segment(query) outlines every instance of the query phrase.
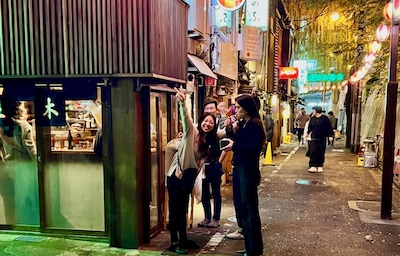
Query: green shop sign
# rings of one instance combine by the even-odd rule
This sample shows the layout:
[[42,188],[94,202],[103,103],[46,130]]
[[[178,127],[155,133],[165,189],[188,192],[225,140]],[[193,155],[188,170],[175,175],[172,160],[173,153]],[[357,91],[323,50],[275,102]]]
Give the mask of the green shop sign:
[[335,73],[329,74],[323,74],[313,73],[309,73],[307,76],[307,81],[310,82],[326,82],[328,81],[333,82],[337,81],[339,82],[343,80],[344,79],[344,75],[342,73],[334,74]]

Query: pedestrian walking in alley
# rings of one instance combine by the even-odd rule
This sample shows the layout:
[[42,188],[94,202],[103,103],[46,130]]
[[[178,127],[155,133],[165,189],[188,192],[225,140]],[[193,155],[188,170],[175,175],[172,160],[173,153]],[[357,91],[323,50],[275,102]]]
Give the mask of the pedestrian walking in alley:
[[[222,205],[221,188],[221,175],[223,174],[222,167],[222,162],[227,152],[222,152],[222,154],[220,150],[212,150],[211,153],[207,157],[205,165],[204,172],[200,173],[202,176],[202,185],[201,202],[203,207],[205,219],[197,225],[201,227],[215,228],[219,226],[219,222],[220,218]],[[218,101],[213,98],[206,98],[203,107],[204,113],[208,113],[217,116]],[[217,129],[223,128],[221,124],[226,120],[219,118],[216,122]],[[213,199],[213,206],[214,214],[212,214],[211,201]]]
[[229,144],[222,150],[231,150],[234,152],[233,163],[234,167],[233,176],[233,195],[236,214],[237,219],[241,221],[245,244],[245,248],[244,255],[263,255],[263,246],[260,215],[259,214],[258,187],[260,183],[261,176],[259,168],[259,161],[262,148],[266,140],[265,131],[254,99],[248,95],[241,95],[236,99],[235,112],[237,119],[241,120],[235,133],[230,129],[227,130],[228,134],[233,139],[229,139]]
[[[333,111],[329,111],[328,113],[328,117],[332,127],[334,131],[337,129],[337,119],[334,115]],[[333,147],[334,141],[335,140],[330,141],[328,139],[328,145],[332,145]]]
[[312,116],[310,119],[306,135],[310,139],[309,144],[309,157],[310,155],[309,163],[309,167],[308,171],[312,173],[319,172],[323,172],[322,166],[323,166],[325,161],[326,141],[327,136],[329,141],[333,141],[333,130],[330,122],[327,116],[322,114],[322,108],[319,106],[314,106],[312,109]]
[[169,216],[169,227],[171,243],[168,250],[173,251],[179,254],[184,254],[188,253],[187,249],[198,249],[199,247],[194,241],[188,240],[187,231],[187,215],[189,200],[189,196],[192,191],[194,183],[200,169],[208,158],[212,155],[218,154],[218,141],[216,137],[216,117],[212,114],[206,113],[199,118],[198,123],[198,129],[194,124],[188,113],[185,103],[185,93],[181,87],[179,90],[177,89],[176,97],[179,103],[179,110],[182,121],[183,136],[178,147],[178,151],[174,154],[167,176],[167,180]]
[[299,115],[296,117],[295,121],[297,124],[297,133],[299,145],[303,146],[304,144],[304,140],[302,139],[304,132],[305,126],[307,122],[310,118],[308,114],[306,113],[305,108],[301,108],[300,111]]

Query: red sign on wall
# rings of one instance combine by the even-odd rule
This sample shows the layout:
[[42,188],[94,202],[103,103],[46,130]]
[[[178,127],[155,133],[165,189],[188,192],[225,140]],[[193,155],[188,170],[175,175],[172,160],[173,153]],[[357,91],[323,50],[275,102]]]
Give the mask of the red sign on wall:
[[298,68],[296,67],[280,67],[279,74],[279,78],[282,79],[294,79],[298,78],[299,73],[298,72]]
[[212,78],[207,76],[205,81],[205,85],[208,86],[215,87],[216,85],[216,79]]

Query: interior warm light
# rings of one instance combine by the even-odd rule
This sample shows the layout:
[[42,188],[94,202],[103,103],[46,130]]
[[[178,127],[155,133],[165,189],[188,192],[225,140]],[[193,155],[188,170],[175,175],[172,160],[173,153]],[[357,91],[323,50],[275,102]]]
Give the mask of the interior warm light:
[[273,94],[271,98],[271,105],[273,106],[277,106],[278,102],[278,96],[275,94]]
[[290,115],[290,108],[286,108],[285,110],[284,108],[282,115],[283,113],[283,118],[285,119],[289,119]]
[[377,29],[376,32],[376,36],[379,41],[383,41],[387,40],[388,36],[389,38],[390,32],[390,27],[385,24],[381,24]]
[[375,54],[376,54],[380,51],[381,47],[381,43],[379,41],[375,40],[369,44],[369,52]]

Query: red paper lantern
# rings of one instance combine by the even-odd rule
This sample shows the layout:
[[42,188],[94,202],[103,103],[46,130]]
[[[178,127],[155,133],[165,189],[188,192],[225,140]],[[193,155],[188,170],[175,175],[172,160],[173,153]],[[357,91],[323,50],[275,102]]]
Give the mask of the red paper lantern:
[[364,59],[364,63],[370,63],[375,61],[376,57],[374,54],[370,53],[369,53],[365,55]]
[[395,18],[399,18],[400,16],[400,0],[392,0],[392,1],[386,4],[383,11],[384,15],[385,18],[389,21],[393,20],[392,19],[392,14],[394,14]]
[[400,0],[392,0],[392,3],[393,13],[395,17],[395,18],[399,18],[400,16]]
[[389,2],[384,6],[383,13],[386,20],[391,21],[392,17],[392,2]]
[[390,27],[385,24],[381,24],[377,29],[376,32],[376,36],[379,41],[384,41],[389,37],[390,33]]

